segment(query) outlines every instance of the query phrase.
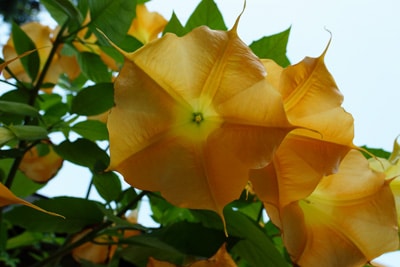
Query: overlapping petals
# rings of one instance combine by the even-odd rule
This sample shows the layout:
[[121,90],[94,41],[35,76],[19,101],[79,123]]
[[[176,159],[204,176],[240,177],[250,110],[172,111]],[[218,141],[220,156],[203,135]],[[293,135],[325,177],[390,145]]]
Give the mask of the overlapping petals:
[[383,253],[397,248],[396,225],[392,223],[395,215],[391,190],[382,173],[375,173],[369,169],[365,159],[360,152],[353,150],[353,118],[341,106],[343,98],[324,63],[325,51],[319,58],[306,58],[299,63],[284,69],[270,60],[262,60],[268,73],[267,79],[281,93],[289,121],[299,127],[287,135],[276,152],[272,163],[265,167],[251,172],[251,181],[255,192],[263,202],[270,218],[281,229],[284,242],[294,262],[302,266],[343,266],[359,266]]
[[368,162],[359,151],[351,150],[341,163],[338,173],[324,177],[312,194],[300,201],[288,205],[281,210],[280,216],[284,242],[293,261],[302,266],[360,266],[386,252],[397,249],[398,245],[396,215],[392,193],[383,173],[373,172],[368,166]]
[[398,142],[398,138],[397,137],[394,143],[392,154],[389,159],[373,157],[369,159],[369,163],[371,168],[377,171],[384,172],[388,181],[390,181],[390,187],[395,198],[397,214],[398,225],[400,226],[400,159],[400,146]]
[[143,189],[161,192],[166,199],[178,206],[213,210],[222,215],[223,207],[232,200],[236,199],[247,184],[249,169],[263,167],[271,161],[273,154],[285,136],[293,127],[287,120],[280,94],[265,78],[265,69],[261,62],[239,38],[236,32],[237,23],[229,32],[211,30],[206,27],[200,27],[183,37],[167,34],[160,39],[151,42],[134,53],[125,54],[127,59],[115,84],[115,106],[111,111],[108,121],[111,161],[109,169],[118,170],[131,185]]
[[[252,183],[257,194],[266,198],[264,202],[272,203],[279,208],[305,197],[313,191],[323,176],[336,172],[340,161],[353,145],[353,118],[341,106],[343,98],[330,74],[326,68],[324,62],[325,51],[319,58],[306,58],[299,63],[284,69],[271,60],[262,60],[268,73],[267,80],[277,88],[282,95],[288,118],[292,123],[301,128],[294,130],[286,136],[276,153],[272,164],[265,170],[252,170]],[[267,172],[271,178],[272,173],[275,178],[276,192],[272,192],[271,188],[267,184],[272,182],[265,178]],[[270,200],[276,195],[275,201]]]

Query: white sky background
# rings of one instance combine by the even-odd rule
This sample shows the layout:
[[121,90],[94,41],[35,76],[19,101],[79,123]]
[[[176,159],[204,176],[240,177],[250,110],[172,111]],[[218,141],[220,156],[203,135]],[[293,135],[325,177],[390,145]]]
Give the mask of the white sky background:
[[[266,0],[247,0],[247,5],[239,25],[238,34],[248,44],[264,36],[274,34],[291,28],[287,54],[292,63],[297,63],[306,56],[317,57],[323,52],[331,36],[326,29],[332,33],[332,41],[325,58],[326,63],[344,97],[344,107],[355,118],[355,135],[354,144],[359,145],[366,145],[391,151],[394,138],[400,134],[399,108],[400,104],[400,85],[398,81],[400,77],[400,2],[393,0]],[[55,179],[51,181],[41,193],[52,195],[63,195],[84,196],[89,182],[89,174],[85,169],[66,164],[65,170]],[[173,9],[180,20],[184,23],[201,0],[152,0],[147,5],[149,10],[159,12],[169,20]],[[243,6],[243,0],[216,0],[228,27],[232,27]],[[391,257],[387,260],[391,267],[400,266],[400,259]],[[80,180],[81,187],[77,185]],[[68,184],[73,184],[69,189]]]

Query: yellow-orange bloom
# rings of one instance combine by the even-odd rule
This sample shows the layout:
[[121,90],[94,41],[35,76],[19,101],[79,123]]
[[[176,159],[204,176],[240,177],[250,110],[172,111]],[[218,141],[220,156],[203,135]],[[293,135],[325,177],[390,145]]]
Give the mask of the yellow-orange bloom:
[[147,190],[160,191],[165,198],[174,204],[183,207],[214,210],[222,216],[222,211],[225,205],[238,197],[247,184],[249,168],[263,167],[271,161],[274,152],[284,137],[293,127],[287,120],[279,93],[265,78],[266,73],[263,65],[237,35],[237,23],[231,31],[215,31],[203,26],[195,29],[184,37],[178,37],[173,34],[167,34],[133,53],[125,53],[126,61],[115,83],[115,106],[111,111],[107,123],[109,131],[111,160],[109,169],[119,171],[132,186]]
[[157,38],[159,34],[163,31],[168,21],[162,16],[156,12],[149,12],[144,4],[136,5],[136,17],[133,21],[128,31],[128,34],[134,37],[144,44],[145,44]]
[[400,226],[400,159],[400,146],[398,142],[397,137],[394,143],[392,154],[389,159],[379,158],[375,158],[373,157],[369,159],[370,165],[371,168],[377,171],[384,172],[386,175],[386,179],[390,181],[390,187],[395,198],[397,214],[398,225]]
[[[31,39],[34,43],[38,52],[40,61],[39,74],[42,70],[47,60],[53,45],[53,32],[49,27],[36,22],[29,22],[29,23],[22,25],[21,28]],[[76,78],[79,73],[79,67],[76,58],[62,55],[57,52],[53,59],[44,79],[44,83],[56,84],[61,74],[66,73],[72,79]],[[24,69],[19,59],[8,64],[8,67],[18,79],[24,82],[31,83],[33,82]],[[4,59],[7,61],[17,57],[18,55],[14,47],[14,41],[11,37],[4,46],[3,51]],[[12,76],[6,71],[4,71],[4,76],[7,80]]]
[[[253,187],[256,193],[264,202],[273,203],[278,209],[292,202],[303,198],[313,191],[323,176],[336,172],[341,160],[353,145],[353,117],[341,107],[343,97],[337,87],[333,78],[326,68],[324,61],[326,51],[318,58],[306,58],[297,64],[284,69],[271,60],[262,60],[268,73],[267,78],[282,95],[286,112],[290,122],[301,128],[294,130],[286,136],[274,156],[273,163],[264,170],[253,170],[251,175]],[[265,177],[274,177],[277,191],[273,191],[269,185],[272,181]]]
[[48,146],[49,151],[44,155],[40,155],[36,146],[26,152],[20,164],[19,169],[29,178],[36,182],[40,183],[44,183],[48,181],[57,174],[58,170],[62,167],[63,160],[58,154],[57,155],[49,144]]
[[368,166],[368,162],[358,150],[351,150],[343,160],[337,173],[323,178],[315,190],[307,197],[297,202],[292,203],[282,208],[279,219],[285,245],[293,261],[299,265],[308,267],[319,266],[361,266],[384,253],[398,248],[397,223],[393,196],[384,174],[372,171]]

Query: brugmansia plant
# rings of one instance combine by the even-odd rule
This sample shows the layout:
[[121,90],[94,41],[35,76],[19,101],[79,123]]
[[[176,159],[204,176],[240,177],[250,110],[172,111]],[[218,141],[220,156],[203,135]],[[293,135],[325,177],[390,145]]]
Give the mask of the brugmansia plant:
[[[324,63],[329,44],[318,58],[306,58],[293,66],[285,55],[290,30],[261,38],[248,45],[241,40],[237,32],[241,14],[228,29],[216,4],[211,0],[202,0],[184,26],[174,14],[169,20],[147,9],[145,0],[111,0],[93,1],[41,0],[42,4],[58,24],[55,29],[36,21],[22,25],[12,24],[8,41],[3,46],[1,67],[3,87],[0,102],[0,261],[2,266],[129,266],[152,267],[187,266],[195,267],[328,266],[371,266],[375,257],[398,249],[399,167],[400,147],[396,141],[392,154],[378,149],[361,148],[353,144],[353,117],[341,107],[343,97]],[[65,160],[78,165],[92,173],[88,192],[95,187],[101,198],[59,196],[50,198],[36,192],[57,176]],[[149,201],[152,217],[158,227],[138,224],[138,211],[144,201]],[[83,187],[82,183],[64,186]],[[130,185],[124,189],[121,179]]]

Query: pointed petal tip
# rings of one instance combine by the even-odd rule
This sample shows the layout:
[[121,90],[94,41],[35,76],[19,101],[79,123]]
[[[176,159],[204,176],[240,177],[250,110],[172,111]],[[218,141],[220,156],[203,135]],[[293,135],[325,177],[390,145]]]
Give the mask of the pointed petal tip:
[[233,27],[232,28],[229,32],[233,32],[233,33],[237,34],[237,29],[240,19],[246,8],[246,0],[243,1],[243,6],[242,10],[238,16]]

